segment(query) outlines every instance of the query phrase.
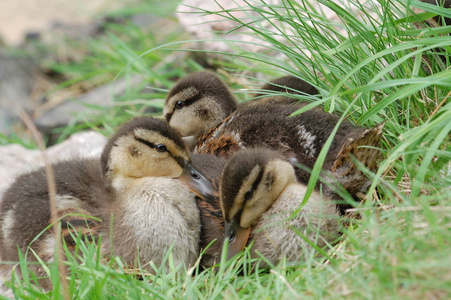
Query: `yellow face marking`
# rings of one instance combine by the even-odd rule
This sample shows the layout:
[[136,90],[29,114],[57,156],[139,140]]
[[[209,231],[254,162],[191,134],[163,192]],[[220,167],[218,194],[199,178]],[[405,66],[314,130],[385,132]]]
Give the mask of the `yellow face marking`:
[[257,165],[253,168],[249,174],[242,182],[242,184],[233,202],[233,204],[230,210],[229,215],[232,220],[236,214],[243,210],[245,203],[244,196],[248,191],[252,189],[253,185],[259,174],[261,170],[261,167]]
[[189,157],[187,151],[179,146],[170,139],[158,133],[159,132],[145,130],[140,128],[134,130],[135,137],[143,139],[148,141],[156,145],[161,144],[165,145],[172,156],[178,156],[184,158],[185,160],[189,160]]
[[[178,145],[172,140],[154,131],[137,128],[132,132],[117,139],[116,146],[112,148],[109,158],[109,162],[110,172],[106,174],[112,182],[121,178],[167,177],[179,177],[183,169],[183,165],[180,160],[190,160],[186,150]],[[138,138],[156,146],[163,144],[167,150],[162,152],[157,149],[137,140]]]

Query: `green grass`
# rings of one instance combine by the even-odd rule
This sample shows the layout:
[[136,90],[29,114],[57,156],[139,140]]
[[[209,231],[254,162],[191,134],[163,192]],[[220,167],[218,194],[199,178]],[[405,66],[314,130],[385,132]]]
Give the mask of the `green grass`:
[[[451,11],[417,1],[370,1],[365,8],[360,5],[363,1],[351,0],[349,5],[363,14],[360,19],[349,9],[342,9],[336,1],[320,0],[322,4],[336,12],[341,21],[337,23],[326,19],[321,12],[301,1],[286,1],[276,6],[264,5],[258,1],[249,1],[246,9],[253,12],[253,21],[240,24],[250,34],[267,43],[267,51],[257,53],[243,49],[232,55],[224,53],[223,60],[214,62],[229,74],[242,74],[244,85],[234,87],[239,98],[247,100],[252,92],[265,81],[284,74],[299,76],[318,87],[321,96],[312,99],[298,98],[323,106],[326,111],[342,114],[353,123],[369,127],[385,122],[382,146],[385,158],[376,174],[366,200],[347,217],[342,237],[338,243],[327,248],[328,257],[307,253],[305,259],[294,266],[283,264],[267,270],[249,272],[246,255],[233,262],[223,263],[214,270],[160,273],[144,276],[141,281],[123,271],[119,259],[106,262],[98,257],[98,247],[81,245],[82,263],[70,258],[67,264],[72,273],[69,292],[73,298],[192,298],[211,299],[224,297],[233,299],[304,298],[316,299],[349,297],[353,299],[372,298],[430,299],[451,297],[451,188],[451,145],[450,141],[451,121],[451,26],[419,29],[412,24],[437,14],[451,18]],[[168,53],[176,53],[185,45],[183,33],[163,40],[156,37],[151,43],[136,29],[129,29],[137,38],[133,41],[120,36],[125,27],[101,41],[93,42],[93,54],[78,66],[60,66],[60,72],[77,74],[69,85],[78,80],[109,81],[121,71],[120,76],[138,74],[145,76],[150,85],[163,88],[158,94],[144,98],[132,92],[127,99],[117,99],[119,106],[93,120],[86,121],[84,126],[98,128],[107,134],[132,115],[143,114],[142,106],[120,105],[134,99],[162,98],[175,79],[201,67],[188,58],[175,65],[170,62],[160,64],[160,69],[153,69]],[[18,298],[60,298],[56,291],[45,294],[32,284],[32,280],[16,281],[15,293]],[[412,7],[421,7],[430,12],[414,16],[411,12]],[[229,10],[220,10],[212,13],[234,20]],[[243,70],[264,75],[264,80],[243,74]],[[440,63],[435,49],[439,49],[445,62]],[[51,272],[54,283],[59,282],[57,273]],[[75,124],[66,134],[79,130]],[[275,24],[267,28],[264,23]],[[284,56],[271,56],[275,52]]]

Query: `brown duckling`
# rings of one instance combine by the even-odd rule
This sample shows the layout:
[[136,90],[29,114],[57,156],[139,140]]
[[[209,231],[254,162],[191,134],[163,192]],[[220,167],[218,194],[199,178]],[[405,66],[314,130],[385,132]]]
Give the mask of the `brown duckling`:
[[[163,112],[164,116],[172,128],[176,129],[185,138],[191,137],[196,143],[198,138],[220,123],[234,111],[239,107],[251,104],[254,105],[267,100],[256,100],[238,104],[231,92],[220,78],[210,71],[198,71],[190,74],[179,80],[171,90],[166,98],[165,104]],[[315,87],[304,81],[294,76],[284,76],[262,86],[261,90],[272,92],[279,92],[316,95],[318,91]],[[258,92],[255,97],[265,95]],[[287,97],[282,101],[287,101]]]
[[[49,195],[45,167],[20,175],[5,192],[0,205],[0,261],[19,261],[18,250],[23,254],[27,252],[26,260],[32,262],[37,262],[35,255],[28,250],[33,250],[43,262],[52,262],[55,249],[55,243],[53,227],[46,231],[44,230],[52,223],[49,202]],[[71,237],[71,233],[79,231],[88,239],[98,234],[99,221],[89,217],[93,216],[103,219],[104,213],[112,203],[110,195],[105,189],[99,159],[87,159],[61,161],[53,164],[57,194],[55,198],[58,217],[62,217],[61,226],[63,238],[70,249],[75,248],[75,242]],[[29,268],[38,277],[44,277],[46,273],[42,267],[30,263]],[[6,277],[13,265],[0,264],[0,274]],[[50,289],[50,282],[44,279],[40,284],[43,288]],[[87,217],[70,215],[67,214],[80,214]],[[42,235],[37,238],[41,231]]]
[[[308,104],[282,95],[274,95],[247,102],[239,107],[218,125],[205,134],[201,136],[194,150],[195,153],[210,154],[227,158],[237,150],[252,147],[264,147],[278,151],[293,163],[299,164],[309,169],[313,168],[320,152],[339,119],[337,115],[326,113],[321,108],[317,107],[297,115],[291,116],[294,112]],[[356,166],[351,159],[351,155],[356,157],[362,164],[372,171],[376,170],[378,158],[382,155],[377,148],[379,144],[382,126],[369,129],[356,126],[345,120],[341,124],[328,151],[323,168],[331,173],[333,180],[339,183],[358,201],[358,196],[367,191],[370,181]],[[312,93],[317,89],[309,89],[291,76],[286,76],[264,86],[265,89],[276,91],[286,90],[294,94],[296,89],[303,88]],[[171,126],[178,130],[181,126],[174,126],[177,119],[181,120],[182,107],[179,111],[173,110],[166,116]],[[189,125],[194,117],[190,110],[185,110],[183,116],[185,132],[193,132]],[[310,177],[309,171],[301,168],[296,168],[296,174],[300,182],[307,183]],[[190,90],[189,84],[203,77],[194,77],[187,81],[181,80],[185,89]],[[229,97],[219,97],[213,98],[221,103],[231,101]],[[227,112],[218,112],[221,105],[217,104],[217,108],[209,111],[223,115]],[[336,197],[332,189],[326,188],[327,196]],[[203,86],[203,93],[208,94],[211,86]],[[177,101],[183,102],[182,93],[178,93]],[[171,102],[167,101],[165,108],[168,112]],[[178,83],[173,89],[180,90]],[[218,90],[219,83],[213,89]],[[228,90],[225,86],[221,85],[222,89]],[[224,91],[216,95],[223,95]],[[209,109],[207,104],[204,108]]]
[[[306,203],[301,206],[306,192],[307,186],[297,181],[294,168],[286,159],[277,152],[261,148],[242,150],[232,156],[225,166],[221,176],[220,187],[220,201],[225,221],[225,238],[229,239],[228,252],[228,258],[233,257],[246,246],[249,240],[254,241],[251,252],[253,257],[257,251],[265,256],[273,265],[285,258],[291,262],[299,261],[304,257],[305,252],[312,249],[311,245],[305,241],[304,236],[321,248],[337,238],[339,229],[339,214],[335,204],[318,191],[314,191]],[[299,212],[291,219],[291,214],[300,208]],[[300,232],[304,237],[295,232]]]
[[205,268],[211,267],[219,262],[222,249],[224,234],[224,221],[220,205],[219,196],[219,182],[221,173],[226,160],[220,157],[204,154],[191,154],[191,163],[187,163],[180,179],[189,187],[190,191],[197,195],[196,199],[200,212],[201,219],[200,248],[202,255],[199,265]]
[[[80,228],[87,235],[103,235],[103,249],[113,249],[114,254],[123,258],[126,263],[133,266],[139,260],[142,266],[151,271],[148,265],[152,260],[158,267],[171,246],[174,264],[193,265],[198,256],[200,221],[194,195],[189,192],[178,179],[189,156],[186,147],[178,134],[163,121],[147,117],[142,117],[133,120],[122,127],[110,140],[105,148],[100,161],[96,159],[86,159],[62,161],[52,164],[55,171],[57,193],[56,200],[60,215],[65,211],[76,211],[102,219],[102,223],[88,219],[82,225],[79,219],[69,217],[63,220],[62,226]],[[24,253],[29,247],[39,255],[43,255],[45,263],[51,261],[55,242],[52,234],[46,230],[35,242],[31,241],[50,224],[50,215],[46,176],[43,167],[33,172],[20,176],[4,194],[0,209],[0,258],[6,261],[18,261],[17,247]],[[112,237],[110,238],[110,216],[114,219]]]
[[265,102],[277,101],[286,102],[290,98],[276,97],[271,99],[267,99],[268,92],[279,93],[296,94],[313,95],[317,95],[319,92],[317,88],[310,84],[296,77],[291,75],[281,77],[277,78],[263,85],[260,89],[260,91],[254,94],[254,98],[265,97],[261,100],[257,99],[243,103],[244,104],[252,105],[259,104],[260,101],[264,103]]

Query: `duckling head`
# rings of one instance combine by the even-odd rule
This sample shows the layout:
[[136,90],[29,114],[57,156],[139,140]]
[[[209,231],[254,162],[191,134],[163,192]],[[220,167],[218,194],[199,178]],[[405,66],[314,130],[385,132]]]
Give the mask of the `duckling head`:
[[289,185],[296,182],[294,167],[276,152],[264,149],[250,149],[237,152],[227,163],[222,172],[220,186],[220,202],[224,217],[225,225],[225,239],[229,239],[228,254],[228,258],[233,257],[244,248],[247,242],[252,226],[256,224],[263,213],[267,211]]
[[180,133],[183,137],[193,136],[198,137],[218,124],[237,108],[237,102],[229,90],[225,85],[214,73],[206,71],[202,71],[193,73],[179,80],[169,93],[166,99],[163,113],[169,125]]
[[101,156],[101,166],[107,181],[114,187],[116,180],[149,177],[178,177],[189,160],[188,151],[180,136],[164,121],[148,117],[139,117],[129,122],[119,129],[113,137],[108,142]]

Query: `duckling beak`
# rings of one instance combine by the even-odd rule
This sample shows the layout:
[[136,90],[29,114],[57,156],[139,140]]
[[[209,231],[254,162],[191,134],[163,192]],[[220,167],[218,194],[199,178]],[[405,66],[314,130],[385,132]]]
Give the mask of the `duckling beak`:
[[203,175],[194,168],[191,163],[185,160],[185,166],[181,175],[180,174],[180,179],[191,188],[194,193],[198,196],[204,199],[210,196],[215,189],[211,182]]
[[234,218],[229,222],[225,222],[225,239],[229,240],[227,255],[227,260],[229,260],[245,248],[251,231],[251,227],[246,228],[240,227],[239,216]]

